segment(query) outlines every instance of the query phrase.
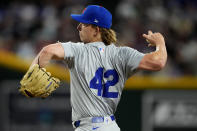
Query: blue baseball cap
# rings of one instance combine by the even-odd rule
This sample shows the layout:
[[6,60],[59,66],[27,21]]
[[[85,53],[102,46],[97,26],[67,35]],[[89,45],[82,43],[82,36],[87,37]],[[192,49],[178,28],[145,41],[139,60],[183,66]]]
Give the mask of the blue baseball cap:
[[82,14],[71,14],[71,17],[75,20],[82,23],[87,24],[92,24],[96,25],[100,27],[109,29],[111,27],[112,23],[112,16],[110,12],[105,8],[101,6],[95,5],[90,5],[88,6],[84,9]]

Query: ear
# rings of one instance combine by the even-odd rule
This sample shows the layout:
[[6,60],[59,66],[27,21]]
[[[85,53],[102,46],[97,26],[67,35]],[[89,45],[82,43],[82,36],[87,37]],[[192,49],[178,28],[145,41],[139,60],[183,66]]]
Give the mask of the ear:
[[100,31],[99,27],[97,26],[95,29],[94,36],[97,36]]

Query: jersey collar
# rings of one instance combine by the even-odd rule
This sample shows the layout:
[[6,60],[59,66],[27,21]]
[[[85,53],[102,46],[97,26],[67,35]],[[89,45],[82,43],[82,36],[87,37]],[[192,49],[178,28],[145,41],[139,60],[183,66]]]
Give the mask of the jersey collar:
[[92,43],[88,43],[88,45],[97,46],[95,47],[100,46],[104,46],[106,45],[102,42],[90,42]]

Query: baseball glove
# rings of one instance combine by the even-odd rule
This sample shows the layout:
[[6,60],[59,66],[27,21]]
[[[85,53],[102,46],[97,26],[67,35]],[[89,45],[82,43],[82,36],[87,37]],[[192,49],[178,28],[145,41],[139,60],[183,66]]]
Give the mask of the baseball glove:
[[54,90],[59,87],[60,81],[59,79],[52,77],[50,73],[48,71],[47,73],[45,68],[41,68],[38,64],[35,64],[29,69],[20,82],[20,84],[19,91],[24,95],[28,97],[38,97],[45,98],[49,96]]

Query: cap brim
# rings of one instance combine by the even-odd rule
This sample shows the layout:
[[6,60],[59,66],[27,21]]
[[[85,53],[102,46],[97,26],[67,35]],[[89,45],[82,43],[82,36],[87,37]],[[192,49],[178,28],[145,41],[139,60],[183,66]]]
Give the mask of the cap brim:
[[75,20],[82,23],[89,24],[91,23],[83,19],[82,15],[76,14],[71,14],[71,17]]

